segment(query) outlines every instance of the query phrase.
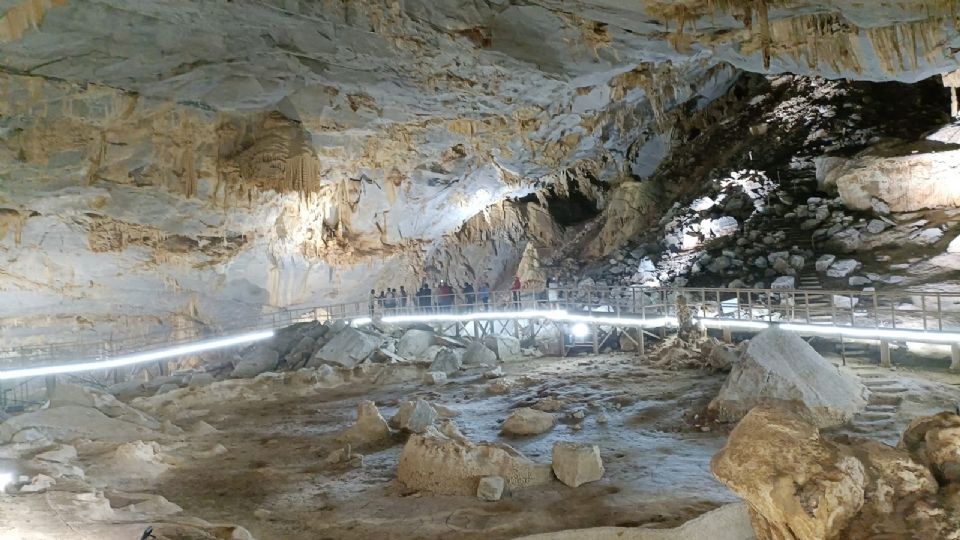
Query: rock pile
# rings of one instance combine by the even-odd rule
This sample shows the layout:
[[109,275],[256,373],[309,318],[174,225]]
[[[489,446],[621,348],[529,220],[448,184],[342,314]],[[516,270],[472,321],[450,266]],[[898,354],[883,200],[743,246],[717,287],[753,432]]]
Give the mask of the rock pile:
[[[259,343],[245,350],[236,361],[230,376],[234,378],[251,378],[268,371],[294,371],[304,367],[315,368],[326,366],[350,369],[369,363],[414,363],[428,368],[430,384],[441,384],[465,367],[496,366],[499,358],[510,358],[520,355],[520,343],[510,336],[491,338],[488,346],[476,341],[466,343],[442,337],[423,327],[397,328],[381,330],[373,326],[353,328],[340,321],[332,323],[307,322],[295,324],[279,330],[271,340]],[[184,379],[171,380],[171,390],[187,383]]]
[[712,459],[711,469],[717,477],[748,503],[758,540],[812,540],[890,538],[956,538],[960,519],[960,501],[956,496],[960,487],[953,472],[960,463],[960,416],[950,413],[918,419],[906,430],[898,447],[894,448],[872,440],[847,438],[826,439],[804,414],[788,407],[760,406],[749,412],[732,432],[725,448]]

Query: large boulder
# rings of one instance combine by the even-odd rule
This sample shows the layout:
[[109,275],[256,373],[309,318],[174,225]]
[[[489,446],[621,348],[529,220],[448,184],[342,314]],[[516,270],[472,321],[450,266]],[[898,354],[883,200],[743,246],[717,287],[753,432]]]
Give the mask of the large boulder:
[[476,495],[480,481],[484,477],[501,476],[510,490],[548,483],[552,480],[551,465],[535,463],[508,445],[476,444],[464,439],[447,438],[433,427],[424,433],[411,435],[401,454],[397,471],[397,478],[406,488],[448,495]]
[[913,421],[904,432],[899,443],[898,447],[907,451],[919,462],[930,467],[938,479],[944,484],[960,482],[960,416],[950,412],[944,412],[934,416],[920,418]]
[[434,359],[428,369],[429,372],[440,372],[450,376],[460,371],[462,363],[459,352],[447,347],[443,347],[438,350]]
[[245,351],[235,366],[230,376],[234,378],[252,378],[264,372],[273,370],[277,367],[279,358],[279,353],[267,344],[258,344],[251,347]]
[[102,442],[124,442],[156,439],[160,437],[160,433],[136,423],[109,417],[96,408],[74,405],[65,405],[57,407],[13,416],[0,425],[0,445],[10,442],[35,440],[39,437],[61,442],[69,442],[79,439],[86,439]]
[[422,358],[428,349],[434,344],[435,336],[433,332],[415,328],[411,328],[404,333],[397,345],[397,354],[405,358],[411,359]]
[[357,420],[354,425],[344,430],[337,436],[337,440],[357,446],[362,446],[379,444],[389,440],[391,436],[391,431],[386,421],[381,415],[374,402],[366,400],[359,402],[357,409]]
[[552,469],[559,480],[570,487],[578,487],[583,484],[600,480],[605,472],[600,455],[598,446],[573,443],[569,442],[556,442],[552,450]]
[[506,419],[501,428],[501,433],[505,435],[523,436],[540,434],[550,430],[554,427],[556,420],[555,416],[549,412],[545,412],[530,408],[518,408]]
[[821,356],[797,334],[781,330],[775,326],[760,333],[751,340],[740,361],[736,363],[718,395],[709,405],[709,410],[718,420],[728,422],[739,420],[753,407],[770,402],[799,402],[809,409],[819,427],[845,423],[866,407],[868,392],[856,375],[833,365]]
[[390,425],[397,429],[401,429],[413,433],[421,433],[432,427],[439,415],[435,408],[424,400],[418,398],[417,400],[404,402],[400,407],[398,411],[390,420]]
[[101,412],[108,417],[136,424],[152,430],[160,429],[161,423],[149,415],[120,401],[111,394],[89,387],[58,382],[49,397],[49,407],[53,408],[74,405],[94,408]]
[[307,367],[316,367],[323,364],[330,364],[348,368],[352,368],[364,361],[379,347],[381,341],[378,337],[362,332],[356,328],[348,327],[337,333],[331,340],[315,353],[309,362]]
[[501,361],[521,356],[522,352],[519,340],[511,336],[501,335],[492,335],[486,337],[484,341],[486,346],[496,354],[497,358]]
[[895,149],[889,149],[881,155],[862,155],[848,163],[835,179],[841,199],[847,208],[865,211],[871,211],[873,198],[881,200],[894,212],[911,212],[923,209],[960,206],[960,192],[954,188],[953,180],[960,171],[960,150],[938,152],[914,153],[912,147],[905,147],[902,155],[896,155]]
[[479,341],[473,341],[468,345],[463,354],[462,359],[462,364],[469,367],[478,366],[482,366],[489,367],[496,366],[497,362],[497,354],[489,348],[483,343]]
[[[757,538],[761,540],[824,540],[884,538],[945,538],[957,529],[951,523],[959,517],[955,508],[941,508],[937,484],[929,470],[912,459],[908,453],[871,440],[851,439],[832,441],[824,438],[803,409],[778,406],[761,406],[750,411],[731,433],[723,450],[712,459],[711,468],[716,477],[748,503]],[[912,531],[904,537],[901,531]]]

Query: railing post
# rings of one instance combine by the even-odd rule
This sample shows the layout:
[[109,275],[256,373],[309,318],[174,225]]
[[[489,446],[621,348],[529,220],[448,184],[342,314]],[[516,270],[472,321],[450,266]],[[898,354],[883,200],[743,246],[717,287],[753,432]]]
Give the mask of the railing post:
[[889,345],[889,341],[885,340],[880,340],[880,366],[886,368],[892,367]]

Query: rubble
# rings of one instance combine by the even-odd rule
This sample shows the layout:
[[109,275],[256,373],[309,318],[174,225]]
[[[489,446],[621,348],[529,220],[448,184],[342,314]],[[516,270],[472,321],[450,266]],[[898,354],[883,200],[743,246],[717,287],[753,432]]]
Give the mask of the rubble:
[[600,455],[599,448],[595,445],[589,445],[566,442],[556,442],[552,450],[552,470],[559,480],[568,486],[576,488],[583,484],[600,480],[605,472]]
[[709,405],[708,411],[721,421],[732,422],[740,419],[752,408],[761,404],[777,402],[800,402],[809,410],[817,425],[821,427],[846,423],[866,406],[868,392],[854,374],[830,364],[796,334],[772,327],[754,336],[717,396]]

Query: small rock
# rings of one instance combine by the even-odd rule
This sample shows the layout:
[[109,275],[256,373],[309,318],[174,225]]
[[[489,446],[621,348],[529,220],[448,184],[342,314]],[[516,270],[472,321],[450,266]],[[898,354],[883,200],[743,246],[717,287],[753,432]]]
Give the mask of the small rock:
[[424,377],[424,383],[430,385],[441,385],[447,383],[447,374],[443,372],[427,372]]
[[866,228],[869,233],[874,234],[878,234],[882,232],[888,228],[888,224],[882,220],[876,219],[871,219]]
[[494,379],[502,377],[503,373],[502,368],[499,366],[495,368],[487,371],[483,373],[483,377],[487,379]]
[[415,401],[409,401],[402,404],[397,413],[391,420],[391,424],[397,428],[416,433],[422,433],[429,427],[433,425],[438,416],[436,410],[427,402],[419,398]]
[[477,496],[480,500],[493,502],[501,500],[504,489],[505,483],[503,478],[499,476],[488,476],[480,479],[477,491]]
[[825,254],[818,259],[815,264],[816,270],[819,272],[826,272],[830,267],[836,260],[836,256],[831,254]]
[[548,431],[554,427],[556,419],[553,414],[544,412],[529,408],[518,408],[507,419],[504,423],[501,429],[501,433],[505,435],[536,435]]
[[552,465],[554,473],[560,481],[571,487],[578,487],[585,483],[601,480],[604,470],[598,446],[594,445],[588,445],[566,442],[556,442],[552,451]]

